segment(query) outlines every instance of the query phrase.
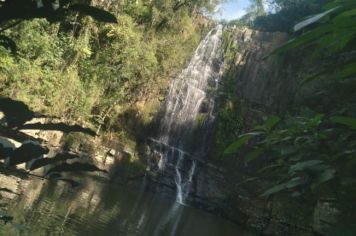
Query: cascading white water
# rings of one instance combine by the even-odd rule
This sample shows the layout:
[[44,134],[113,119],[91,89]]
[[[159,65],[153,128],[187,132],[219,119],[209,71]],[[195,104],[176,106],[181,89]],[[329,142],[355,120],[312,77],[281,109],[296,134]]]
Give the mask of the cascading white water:
[[182,161],[183,161],[184,156],[183,152],[179,152],[178,160],[175,168],[176,174],[176,176],[175,181],[177,189],[176,201],[179,203],[183,203],[183,187],[184,187],[182,183],[182,177],[181,173],[179,169]]
[[[172,81],[163,109],[163,115],[161,121],[157,139],[151,139],[159,148],[155,150],[160,156],[160,160],[158,165],[159,169],[163,171],[167,165],[174,166],[176,190],[177,188],[176,202],[183,204],[189,193],[196,167],[196,161],[192,156],[197,156],[196,152],[199,148],[192,147],[196,140],[193,134],[200,114],[204,116],[206,121],[212,121],[214,118],[213,113],[214,105],[214,101],[208,93],[212,91],[216,91],[220,74],[220,67],[222,63],[222,54],[221,45],[223,27],[219,25],[209,32],[205,39],[201,42],[187,68],[183,70],[179,76]],[[205,103],[205,108],[202,113],[202,103]],[[203,135],[198,139],[204,139]]]

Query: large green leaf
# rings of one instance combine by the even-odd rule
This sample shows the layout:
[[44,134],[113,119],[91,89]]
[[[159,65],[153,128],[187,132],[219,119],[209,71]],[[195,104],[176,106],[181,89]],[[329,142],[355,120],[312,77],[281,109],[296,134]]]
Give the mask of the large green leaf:
[[290,165],[289,172],[290,174],[299,171],[303,171],[319,165],[322,165],[324,162],[320,160],[311,160],[307,161],[299,162],[291,166]]
[[280,121],[281,120],[280,118],[276,116],[273,116],[269,118],[265,123],[265,124],[254,127],[254,130],[260,130],[267,131],[267,132],[272,130]]
[[293,178],[287,182],[285,184],[287,188],[294,188],[300,185],[305,183],[305,179],[304,179],[301,177],[296,177],[294,178]]
[[250,162],[258,158],[265,150],[265,149],[261,147],[262,148],[258,148],[251,152],[246,156],[246,161],[249,162]]
[[224,152],[226,154],[230,154],[235,153],[244,145],[254,136],[251,135],[247,135],[243,136],[238,139],[233,143],[228,146]]
[[301,86],[303,86],[312,81],[316,79],[326,78],[327,79],[336,79],[341,80],[356,77],[356,62],[352,61],[348,63],[344,63],[343,65],[339,65],[335,66],[338,68],[331,67],[314,74],[306,78],[301,82]]
[[324,171],[319,175],[319,176],[317,180],[317,185],[324,183],[334,178],[336,173],[336,170],[332,169],[328,169]]
[[246,133],[240,136],[239,137],[235,142],[231,144],[225,149],[224,153],[227,154],[231,154],[236,152],[252,138],[252,137],[262,135],[260,134],[264,134],[264,132],[248,132],[250,133]]
[[264,126],[268,131],[272,130],[280,121],[281,120],[280,118],[276,116],[271,116],[273,117],[270,117],[267,121]]
[[280,164],[271,164],[273,165],[269,165],[258,170],[259,173],[267,172],[271,172],[277,169],[281,169],[284,167]]
[[298,150],[298,148],[296,146],[292,145],[288,145],[282,144],[280,148],[280,154],[285,157],[288,156],[295,154]]
[[324,36],[316,41],[317,43],[317,49],[314,54],[317,58],[318,57],[323,53],[324,54],[328,53],[329,54],[333,54],[337,53],[341,51],[348,46],[351,41],[355,38],[356,32],[356,27],[347,26],[343,27],[335,26],[333,32]]
[[330,18],[317,27],[304,33],[275,50],[272,54],[276,54],[300,47],[305,47],[316,42],[319,44],[315,53],[319,53],[324,48],[331,52],[343,49],[354,37],[355,33],[353,29],[356,24],[355,18],[356,12],[356,6],[355,2],[347,2],[349,1],[341,2],[337,1],[328,7],[327,7],[325,11],[316,15],[312,16],[294,26],[294,30],[298,31],[325,18],[325,16],[332,15]]
[[272,55],[281,53],[300,47],[304,47],[309,45],[316,40],[319,39],[325,35],[332,32],[333,28],[329,25],[323,25],[307,32],[301,35],[300,36],[289,41],[285,44],[275,50],[270,54]]
[[355,25],[355,23],[352,18],[356,16],[356,9],[354,8],[350,10],[348,10],[346,11],[341,13],[331,20],[334,25],[343,26],[348,25],[346,26]]
[[334,123],[345,125],[353,129],[356,129],[356,118],[352,117],[342,116],[334,116],[329,119]]
[[300,30],[308,26],[317,22],[327,15],[339,8],[340,7],[337,7],[330,9],[326,11],[310,17],[307,19],[301,22],[300,22],[294,26],[294,30],[295,32]]
[[270,188],[264,192],[261,196],[264,197],[269,196],[276,193],[281,192],[283,190],[287,189],[287,186],[284,184],[279,184],[281,185],[277,185],[271,188]]
[[321,124],[322,121],[325,116],[325,114],[319,114],[317,115],[309,121],[309,125],[313,126],[317,126]]
[[286,182],[275,186],[271,188],[270,188],[264,192],[261,196],[263,197],[268,196],[275,194],[284,190],[291,189],[301,185],[305,183],[306,181],[304,178],[300,177],[295,177]]
[[341,11],[345,9],[349,9],[356,6],[355,1],[353,0],[337,0],[332,2],[331,2],[325,5],[324,9],[327,10],[327,9],[331,9],[336,7],[340,7],[341,5],[341,8],[337,10]]
[[356,76],[356,62],[348,64],[346,64],[335,76],[335,77],[340,79],[344,79],[354,76]]

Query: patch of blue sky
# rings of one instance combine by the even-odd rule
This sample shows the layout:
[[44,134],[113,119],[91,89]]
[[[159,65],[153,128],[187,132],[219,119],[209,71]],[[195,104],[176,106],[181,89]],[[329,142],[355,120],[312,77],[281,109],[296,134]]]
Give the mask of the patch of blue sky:
[[246,14],[246,10],[249,6],[251,1],[247,0],[229,0],[226,2],[221,4],[217,7],[216,11],[212,16],[214,19],[219,20],[224,20],[229,21],[240,18],[241,17]]

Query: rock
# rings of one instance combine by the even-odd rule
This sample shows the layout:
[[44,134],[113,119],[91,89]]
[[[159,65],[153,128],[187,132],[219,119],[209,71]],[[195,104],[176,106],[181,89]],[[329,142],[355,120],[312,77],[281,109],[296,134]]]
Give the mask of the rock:
[[17,195],[21,193],[20,184],[21,179],[17,177],[13,176],[8,176],[0,173],[0,187],[8,190],[6,191],[0,191],[0,196],[9,199],[13,199],[18,196]]
[[334,203],[335,200],[331,199],[324,199],[318,201],[316,206],[314,210],[313,220],[313,224],[312,226],[314,231],[320,234],[327,235],[330,228],[330,226],[335,224],[337,219],[338,210],[335,208]]
[[[60,131],[40,130],[22,130],[22,132],[35,138],[41,139],[45,141],[50,145],[54,147],[59,147],[64,134]],[[47,123],[47,118],[35,118],[30,121],[25,123],[28,124],[43,123]]]
[[108,151],[108,155],[112,156],[112,157],[116,155],[116,151],[117,150],[111,149]]
[[268,107],[272,106],[280,109],[286,106],[290,102],[293,97],[291,96],[296,88],[296,76],[294,72],[285,66],[287,61],[285,58],[269,57],[270,53],[288,39],[287,34],[278,32],[274,33],[265,32],[261,32],[245,28],[237,28],[233,29],[227,29],[231,34],[231,40],[233,43],[230,48],[238,48],[234,55],[233,66],[237,68],[237,73],[234,75],[238,81],[239,85],[238,93],[240,98],[252,103],[263,105]]

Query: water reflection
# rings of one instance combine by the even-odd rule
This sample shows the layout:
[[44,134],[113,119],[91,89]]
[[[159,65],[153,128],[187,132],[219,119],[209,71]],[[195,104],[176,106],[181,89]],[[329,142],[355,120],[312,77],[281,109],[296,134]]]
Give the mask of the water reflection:
[[179,205],[174,202],[146,192],[115,186],[88,182],[84,188],[74,190],[63,183],[54,183],[50,184],[46,181],[40,180],[32,180],[26,187],[26,193],[19,199],[14,199],[10,205],[5,210],[14,217],[14,222],[4,225],[0,222],[0,235],[63,235],[67,236],[76,235],[92,235],[147,236],[223,236],[252,235],[243,231],[236,225],[215,216],[187,206]]

